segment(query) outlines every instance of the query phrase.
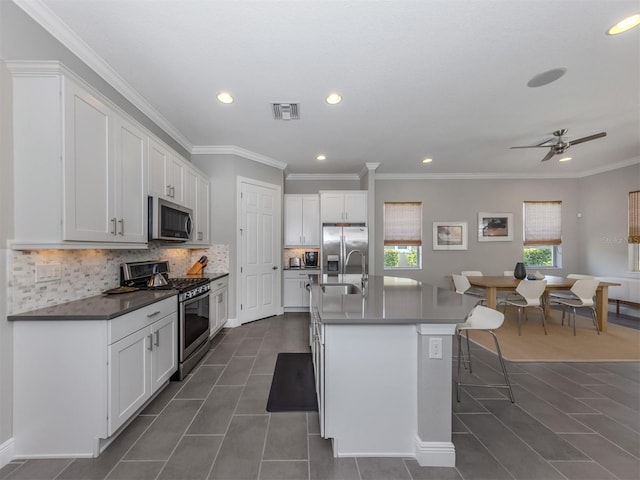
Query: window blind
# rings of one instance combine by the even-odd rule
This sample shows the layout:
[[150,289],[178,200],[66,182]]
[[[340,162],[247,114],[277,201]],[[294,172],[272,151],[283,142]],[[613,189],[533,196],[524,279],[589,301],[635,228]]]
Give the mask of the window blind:
[[561,227],[561,201],[524,201],[524,245],[561,245]]
[[633,244],[640,244],[640,191],[634,191],[629,193],[629,228],[628,243]]
[[422,202],[384,202],[384,245],[403,245],[422,246]]

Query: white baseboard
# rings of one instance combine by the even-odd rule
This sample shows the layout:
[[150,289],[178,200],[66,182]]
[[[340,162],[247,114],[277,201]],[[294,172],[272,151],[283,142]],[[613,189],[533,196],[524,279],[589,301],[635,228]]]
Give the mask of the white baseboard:
[[424,442],[418,437],[416,440],[416,444],[415,457],[420,466],[427,466],[455,467],[455,445],[451,442]]
[[0,468],[1,468],[8,464],[13,459],[14,453],[14,447],[15,443],[13,437],[1,444],[0,445]]
[[232,319],[233,318],[228,318],[226,322],[223,326],[223,328],[235,328],[241,326],[241,325],[240,321],[236,318]]

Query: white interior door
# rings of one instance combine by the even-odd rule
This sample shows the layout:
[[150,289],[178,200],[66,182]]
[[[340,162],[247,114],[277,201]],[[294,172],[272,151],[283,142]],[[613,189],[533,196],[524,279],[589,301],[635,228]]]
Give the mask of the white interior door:
[[242,323],[275,315],[280,313],[281,257],[280,253],[281,239],[281,191],[279,186],[264,183],[248,179],[239,179],[240,201],[240,234],[239,238],[241,258],[239,262],[240,300],[238,319]]

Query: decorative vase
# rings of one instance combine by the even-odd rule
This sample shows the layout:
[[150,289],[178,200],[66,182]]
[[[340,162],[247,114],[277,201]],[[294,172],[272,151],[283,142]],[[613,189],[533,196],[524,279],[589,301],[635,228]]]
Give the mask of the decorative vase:
[[526,269],[523,262],[517,262],[514,271],[514,277],[517,279],[522,280],[527,277]]

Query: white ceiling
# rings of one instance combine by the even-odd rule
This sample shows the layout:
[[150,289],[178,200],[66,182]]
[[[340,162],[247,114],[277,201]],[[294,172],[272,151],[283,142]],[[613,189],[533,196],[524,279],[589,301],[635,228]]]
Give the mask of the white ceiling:
[[[615,37],[605,35],[606,29],[627,15],[640,12],[638,0],[445,0],[397,1],[94,0],[14,0],[19,5],[157,121],[190,152],[231,152],[284,167],[289,174],[359,174],[367,163],[379,163],[376,173],[403,176],[576,177],[640,162],[640,27]],[[559,156],[541,164],[546,148],[510,150],[509,146],[538,144],[552,137],[551,131],[568,127],[568,140],[606,131],[608,136],[571,147],[572,162],[558,163]],[[300,102],[300,120],[277,121],[272,118],[270,102]],[[554,83],[534,89],[526,83],[536,75],[559,66],[567,69],[566,75]],[[222,89],[231,92],[236,102],[225,106],[214,98]],[[324,97],[335,90],[345,98],[337,107],[325,104]],[[430,165],[420,163],[425,156],[435,159]],[[328,159],[322,162],[315,159],[322,152]]]

